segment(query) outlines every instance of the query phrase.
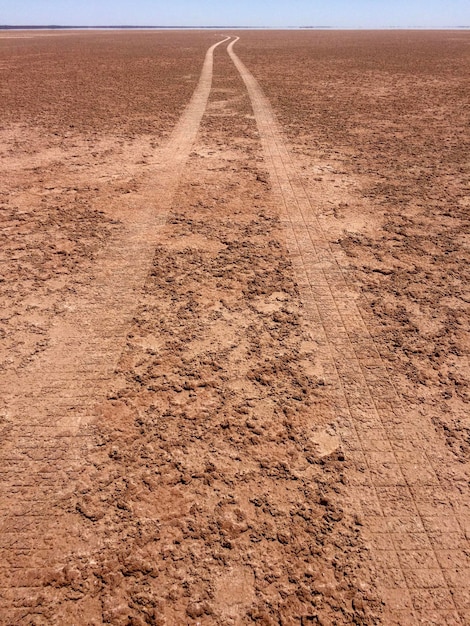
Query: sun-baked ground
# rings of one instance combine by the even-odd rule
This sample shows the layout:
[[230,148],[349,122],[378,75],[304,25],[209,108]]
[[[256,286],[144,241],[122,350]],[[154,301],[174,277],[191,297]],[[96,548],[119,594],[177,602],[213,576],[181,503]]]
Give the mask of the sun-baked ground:
[[469,291],[468,261],[469,203],[469,89],[466,77],[470,68],[468,32],[297,33],[295,39],[285,33],[246,34],[239,44],[240,53],[261,82],[289,138],[306,165],[306,178],[322,192],[321,180],[337,188],[337,197],[328,197],[322,208],[323,223],[345,252],[343,263],[362,293],[360,305],[407,402],[424,410],[446,434],[448,444],[458,459],[468,463],[470,451],[468,337]]
[[[362,536],[363,520],[347,507],[350,464],[341,447],[331,407],[330,391],[305,322],[304,310],[247,92],[224,50],[215,51],[213,87],[206,112],[141,288],[125,334],[115,338],[121,355],[107,393],[95,399],[94,419],[71,440],[67,453],[40,457],[41,441],[26,460],[12,459],[11,416],[7,400],[1,407],[0,426],[5,442],[0,470],[4,478],[0,581],[6,623],[161,624],[322,624],[381,623],[382,605],[374,583],[375,570]],[[244,33],[236,50],[260,81],[294,149],[306,185],[317,192],[320,220],[343,267],[360,294],[359,306],[402,397],[443,431],[457,463],[468,463],[468,278],[468,208],[466,159],[468,36],[464,33],[266,33]],[[76,297],[92,284],[112,242],[120,239],[147,195],[154,171],[158,191],[158,169],[152,157],[166,141],[196,87],[206,49],[224,35],[168,32],[163,33],[7,34],[0,42],[2,276],[0,284],[2,345],[0,354],[6,395],[20,397],[26,390],[9,386],[17,373],[20,381],[54,345],[54,330]],[[60,492],[45,489],[33,533],[42,549],[24,540],[28,529],[12,517],[33,462],[43,463],[36,476],[67,471],[68,458],[73,458],[73,481]],[[33,581],[18,572],[29,560]],[[46,506],[55,512],[53,525],[42,516]]]

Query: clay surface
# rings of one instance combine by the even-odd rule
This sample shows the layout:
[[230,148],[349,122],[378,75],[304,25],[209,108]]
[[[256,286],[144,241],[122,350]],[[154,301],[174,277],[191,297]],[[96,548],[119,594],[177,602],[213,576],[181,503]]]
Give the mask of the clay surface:
[[468,353],[468,84],[470,40],[466,32],[252,32],[14,33],[0,37],[0,209],[1,229],[0,330],[0,624],[324,624],[470,624]]

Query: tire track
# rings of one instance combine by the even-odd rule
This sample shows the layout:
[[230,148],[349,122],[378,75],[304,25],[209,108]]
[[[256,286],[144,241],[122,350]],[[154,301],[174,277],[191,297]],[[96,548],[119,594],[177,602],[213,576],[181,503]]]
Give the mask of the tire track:
[[470,608],[468,543],[469,523],[468,478],[464,470],[456,468],[426,416],[409,414],[396,391],[378,350],[355,303],[356,295],[339,265],[317,218],[314,208],[287,148],[270,105],[256,80],[232,50],[237,38],[228,45],[228,52],[243,79],[251,100],[276,198],[282,208],[287,240],[305,307],[305,312],[324,372],[333,390],[332,405],[347,456],[355,465],[351,478],[351,505],[360,512],[364,527],[364,535],[371,548],[378,572],[377,582],[387,607],[386,624],[470,624]]
[[[153,257],[160,226],[164,224],[179,180],[197,133],[211,91],[214,50],[229,37],[208,48],[199,81],[192,98],[167,142],[157,153],[151,175],[132,216],[121,234],[110,243],[96,261],[96,276],[94,282],[85,286],[66,303],[67,313],[55,323],[47,349],[21,370],[1,373],[0,383],[3,393],[2,419],[4,438],[0,452],[1,465],[0,502],[0,611],[2,623],[15,623],[33,615],[55,561],[60,560],[72,546],[87,544],[93,538],[81,537],[73,511],[66,516],[60,505],[73,491],[82,470],[82,451],[93,443],[83,426],[93,419],[94,408],[100,399],[112,393],[114,370],[120,355],[127,328]],[[71,535],[63,537],[68,519]]]

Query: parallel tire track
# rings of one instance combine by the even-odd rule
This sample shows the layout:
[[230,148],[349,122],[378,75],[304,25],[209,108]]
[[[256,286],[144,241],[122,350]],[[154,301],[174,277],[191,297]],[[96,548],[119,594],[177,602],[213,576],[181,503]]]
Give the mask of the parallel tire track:
[[228,51],[245,84],[251,100],[275,194],[282,209],[286,235],[313,339],[317,344],[325,375],[334,390],[333,407],[345,450],[356,469],[351,477],[351,503],[360,512],[368,542],[378,569],[377,583],[387,607],[386,624],[470,624],[470,606],[468,550],[470,528],[468,502],[468,476],[453,468],[444,446],[426,416],[409,414],[396,391],[378,350],[355,303],[356,295],[338,263],[325,235],[278,126],[273,112],[257,81],[232,50],[239,37],[229,44]]
[[[152,260],[161,225],[165,222],[179,180],[197,133],[211,90],[214,49],[230,37],[208,48],[199,81],[191,100],[167,142],[157,155],[154,176],[143,193],[143,198],[121,236],[110,242],[96,262],[97,278],[66,303],[69,312],[55,323],[49,347],[22,371],[4,372],[0,378],[4,407],[2,418],[7,424],[0,451],[0,613],[2,623],[17,623],[32,616],[48,576],[48,566],[53,566],[68,542],[59,529],[65,526],[65,514],[60,508],[60,501],[73,491],[82,468],[82,450],[91,443],[79,428],[92,419],[95,404],[112,391],[113,373],[122,349],[127,327]],[[76,541],[80,530],[70,527],[70,542]]]

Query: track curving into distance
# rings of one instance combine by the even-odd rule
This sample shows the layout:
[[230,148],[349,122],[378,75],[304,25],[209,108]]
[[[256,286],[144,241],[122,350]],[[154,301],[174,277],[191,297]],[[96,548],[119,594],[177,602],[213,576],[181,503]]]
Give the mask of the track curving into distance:
[[30,609],[40,597],[47,571],[61,556],[58,541],[65,532],[54,528],[65,526],[59,504],[73,490],[82,465],[81,452],[88,436],[79,427],[92,419],[95,405],[112,391],[113,373],[122,350],[129,321],[152,260],[160,226],[164,224],[178,183],[204,114],[212,84],[213,52],[228,37],[210,47],[207,51],[198,84],[189,103],[169,138],[155,157],[152,176],[141,194],[142,198],[120,236],[111,241],[97,259],[95,280],[65,302],[66,314],[55,321],[50,345],[20,371],[7,371],[0,374],[4,408],[2,417],[7,423],[4,440],[0,444],[1,473],[0,480],[0,612],[2,623],[17,623],[31,614]]
[[280,206],[289,249],[299,285],[312,338],[316,342],[325,377],[334,389],[333,410],[347,456],[355,465],[350,487],[351,503],[361,515],[365,535],[377,566],[377,584],[386,604],[386,624],[470,624],[468,570],[464,568],[469,547],[468,478],[463,471],[441,470],[452,466],[443,441],[439,439],[427,416],[410,414],[398,394],[355,302],[356,295],[336,259],[315,212],[315,206],[298,174],[298,169],[288,149],[271,107],[257,81],[233,50],[238,37],[228,45],[228,52],[247,88],[257,123],[274,193]]

